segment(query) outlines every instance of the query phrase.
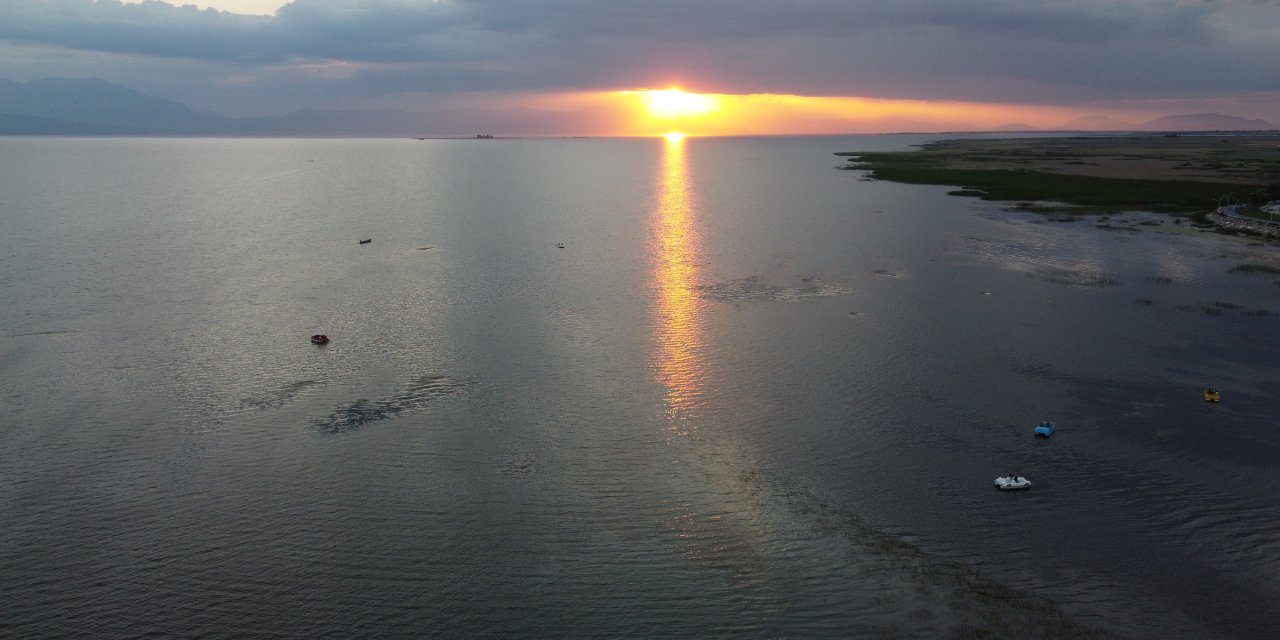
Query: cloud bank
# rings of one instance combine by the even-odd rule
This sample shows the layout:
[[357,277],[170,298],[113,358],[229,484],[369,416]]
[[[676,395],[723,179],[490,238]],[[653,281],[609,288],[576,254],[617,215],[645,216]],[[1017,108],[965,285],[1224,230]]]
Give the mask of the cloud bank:
[[694,90],[738,94],[762,93],[1066,105],[1103,101],[1200,100],[1280,91],[1280,65],[1261,62],[1280,60],[1280,4],[1266,0],[790,0],[633,0],[625,3],[572,0],[294,0],[270,16],[241,15],[155,1],[125,4],[112,0],[33,0],[0,4],[0,77],[26,79],[47,75],[95,75],[194,102],[233,98],[241,110],[267,112],[285,105],[343,106],[408,96],[445,101],[454,93],[591,91],[679,84]]

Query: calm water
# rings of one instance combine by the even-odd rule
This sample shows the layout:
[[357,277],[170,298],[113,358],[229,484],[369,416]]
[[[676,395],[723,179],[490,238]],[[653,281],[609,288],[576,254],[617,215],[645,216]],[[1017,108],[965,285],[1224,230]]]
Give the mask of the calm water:
[[[837,167],[833,151],[905,147],[921,138],[456,141],[0,139],[0,636],[7,638],[1022,637],[1267,638],[1280,626],[1280,277],[1229,271],[1244,263],[1280,266],[1279,250],[1225,238],[1097,229],[1092,222],[1048,222],[928,188],[867,181]],[[1028,494],[999,494],[990,481],[1013,469],[1036,482]],[[1046,417],[1060,426],[1052,441],[1034,441],[1030,429]],[[1204,385],[1223,390],[1220,406],[1199,399]],[[333,342],[317,348],[306,337],[323,331]]]

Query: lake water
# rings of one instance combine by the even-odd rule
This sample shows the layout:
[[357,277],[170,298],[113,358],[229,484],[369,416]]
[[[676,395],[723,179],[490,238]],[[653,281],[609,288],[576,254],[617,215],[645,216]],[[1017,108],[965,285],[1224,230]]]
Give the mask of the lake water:
[[[930,188],[869,181],[858,171],[839,171],[835,151],[905,148],[924,137],[811,137],[765,139],[335,140],[0,139],[0,636],[7,638],[632,638],[1003,637],[1268,638],[1280,625],[1280,275],[1231,270],[1245,264],[1280,267],[1280,250],[1234,238],[1163,233],[1133,220],[1054,222]],[[1031,492],[1000,494],[991,480],[1012,470],[1033,479]],[[1046,442],[1031,436],[1039,419],[1056,420],[1059,433]],[[1200,399],[1206,385],[1223,391],[1218,406]]]

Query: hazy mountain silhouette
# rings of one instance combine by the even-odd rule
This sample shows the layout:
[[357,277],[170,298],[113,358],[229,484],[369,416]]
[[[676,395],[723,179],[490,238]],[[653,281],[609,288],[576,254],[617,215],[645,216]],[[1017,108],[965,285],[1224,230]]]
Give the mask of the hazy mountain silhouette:
[[188,134],[214,129],[219,118],[200,115],[180,103],[139,93],[130,89],[95,78],[91,79],[44,79],[21,83],[0,80],[0,114],[36,118],[39,122],[10,120],[7,126],[24,126],[47,127],[54,121],[68,122],[68,133],[81,133],[100,130],[108,134],[124,134],[130,132],[138,134]]
[[102,124],[96,124],[41,117],[0,113],[0,135],[30,135],[51,136],[62,135],[85,136],[133,136],[146,133],[133,128]]
[[470,136],[477,134],[511,135],[537,131],[575,130],[587,134],[607,134],[608,114],[599,107],[572,112],[544,111],[519,107],[504,109],[464,109],[430,112],[408,112],[397,110],[330,111],[304,108],[284,115],[244,118],[202,114],[178,102],[147,95],[96,78],[92,79],[47,79],[21,83],[0,79],[0,135],[148,135],[340,137],[345,136],[389,137]]
[[1137,124],[1129,123],[1104,116],[1087,116],[1075,119],[1059,127],[1060,130],[1069,131],[1256,131],[1277,129],[1276,125],[1262,120],[1250,119],[1211,113],[1168,116]]
[[1105,116],[1092,115],[1076,118],[1056,128],[1063,131],[1126,131],[1135,130],[1135,125]]
[[1039,130],[1035,127],[1021,123],[1008,123],[995,128],[993,131],[1008,132],[1033,132]]
[[1173,115],[1160,118],[1138,125],[1139,129],[1145,131],[1237,131],[1276,130],[1277,126],[1262,120],[1250,119],[1211,113],[1203,114]]

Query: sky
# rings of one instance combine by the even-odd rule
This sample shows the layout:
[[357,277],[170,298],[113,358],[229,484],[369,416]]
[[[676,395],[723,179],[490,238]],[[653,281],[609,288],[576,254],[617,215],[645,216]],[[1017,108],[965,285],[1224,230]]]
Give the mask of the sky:
[[95,77],[184,103],[199,111],[237,116],[280,115],[300,108],[425,110],[540,109],[581,115],[579,131],[565,117],[551,130],[520,133],[643,135],[678,129],[696,134],[927,131],[998,128],[1012,123],[1050,129],[1080,116],[1104,116],[1135,123],[1166,115],[1210,112],[1280,123],[1280,0],[381,0],[211,0],[179,6],[154,0],[0,0],[0,78],[23,81],[47,77]]

